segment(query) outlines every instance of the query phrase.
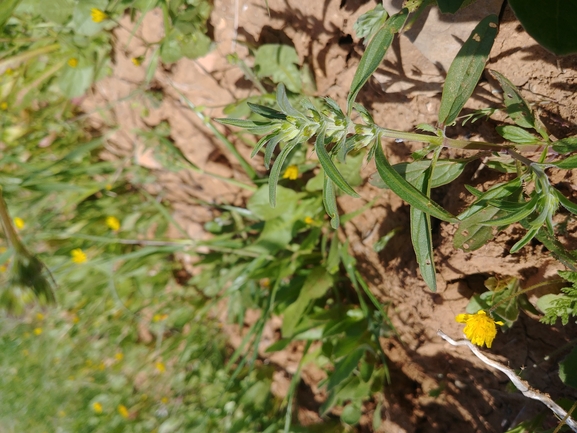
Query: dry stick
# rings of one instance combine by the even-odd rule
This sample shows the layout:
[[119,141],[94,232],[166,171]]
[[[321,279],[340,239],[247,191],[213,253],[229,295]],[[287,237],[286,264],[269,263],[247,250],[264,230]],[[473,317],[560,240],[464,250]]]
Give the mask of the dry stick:
[[513,370],[495,361],[490,359],[481,352],[482,351],[466,339],[455,341],[441,330],[437,330],[437,334],[453,346],[466,346],[484,363],[504,373],[511,381],[518,390],[526,397],[540,401],[548,407],[552,411],[567,425],[575,432],[577,432],[577,421],[570,417],[567,412],[552,400],[549,396],[531,388],[527,382],[519,378]]

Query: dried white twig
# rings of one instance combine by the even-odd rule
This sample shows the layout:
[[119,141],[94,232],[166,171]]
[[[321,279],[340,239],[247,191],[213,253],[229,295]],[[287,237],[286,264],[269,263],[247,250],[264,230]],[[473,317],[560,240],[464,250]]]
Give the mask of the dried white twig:
[[479,348],[474,345],[468,340],[464,339],[458,341],[454,340],[442,331],[438,329],[437,334],[442,338],[452,345],[457,346],[466,346],[484,363],[504,373],[521,393],[526,397],[540,401],[544,404],[560,418],[562,422],[569,426],[575,432],[577,432],[577,421],[570,417],[567,412],[552,400],[548,395],[531,388],[527,382],[519,378],[513,370],[495,361],[490,359],[481,352]]

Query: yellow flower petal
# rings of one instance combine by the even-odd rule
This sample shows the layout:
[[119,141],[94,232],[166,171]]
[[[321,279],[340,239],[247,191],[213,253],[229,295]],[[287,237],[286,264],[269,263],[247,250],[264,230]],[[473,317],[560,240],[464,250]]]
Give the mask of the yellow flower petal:
[[490,349],[497,334],[496,324],[503,325],[503,322],[495,322],[485,311],[481,310],[474,314],[460,314],[456,316],[455,320],[460,323],[465,323],[466,325],[463,331],[466,337],[474,344],[480,346],[486,345]]
[[98,23],[102,22],[103,21],[107,18],[107,14],[101,10],[96,8],[92,8],[91,11],[91,18],[93,22]]
[[87,257],[85,253],[79,248],[72,250],[71,253],[72,261],[77,264],[79,264],[83,263],[87,261]]
[[118,408],[118,412],[122,417],[126,419],[129,418],[129,412],[125,406],[123,405],[119,405]]
[[78,65],[78,59],[74,58],[70,58],[67,62],[68,65],[72,68],[76,68]]
[[106,219],[106,224],[110,229],[114,231],[118,231],[120,228],[120,221],[114,216],[108,216]]
[[20,230],[24,228],[25,227],[25,223],[23,219],[19,217],[16,217],[13,219],[15,227]]
[[92,404],[92,407],[95,413],[100,414],[102,413],[103,409],[102,404],[98,402],[96,402]]
[[164,373],[166,370],[164,363],[160,362],[157,362],[155,365],[156,369],[161,373]]
[[291,165],[286,168],[286,169],[283,175],[283,179],[296,180],[298,177],[299,171],[297,166],[295,165]]

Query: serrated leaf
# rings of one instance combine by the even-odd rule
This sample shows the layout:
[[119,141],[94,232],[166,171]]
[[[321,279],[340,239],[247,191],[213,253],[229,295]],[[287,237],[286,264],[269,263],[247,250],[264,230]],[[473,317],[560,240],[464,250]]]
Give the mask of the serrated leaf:
[[443,90],[439,115],[439,125],[448,125],[454,122],[463,107],[473,92],[481,75],[497,34],[498,20],[497,15],[489,15],[476,26],[450,66]]
[[510,125],[505,125],[503,126],[497,126],[496,131],[504,138],[509,141],[519,144],[532,144],[539,143],[541,140],[530,133],[524,129],[516,126]]
[[503,97],[507,112],[511,119],[519,126],[525,128],[535,128],[535,118],[531,109],[518,90],[516,86],[511,83],[508,79],[498,72],[494,70],[489,70],[489,72],[499,83],[503,91]]
[[432,201],[404,179],[390,164],[387,160],[382,150],[380,137],[378,137],[375,147],[375,161],[378,173],[388,186],[401,198],[414,207],[426,213],[443,221],[452,222],[456,222],[456,218],[436,203]]
[[354,197],[359,197],[359,196],[343,177],[334,164],[325,147],[324,140],[325,142],[325,132],[323,128],[318,134],[315,143],[315,150],[319,159],[319,161],[324,170],[326,175],[344,192]]
[[390,17],[385,24],[375,35],[368,45],[361,59],[352,82],[347,100],[347,113],[351,112],[353,104],[360,90],[376,70],[381,63],[396,34],[403,27],[408,15],[408,10],[405,8],[398,13]]
[[277,84],[284,84],[292,93],[301,93],[302,87],[300,72],[298,68],[299,60],[298,54],[294,48],[288,45],[276,44],[266,44],[260,46],[256,51],[254,65],[256,73],[258,77],[269,77]]
[[575,24],[577,21],[577,3],[564,0],[550,0],[546,1],[538,0],[510,0],[509,4],[526,31],[541,45],[557,55],[564,55],[577,52],[577,38],[575,38]]

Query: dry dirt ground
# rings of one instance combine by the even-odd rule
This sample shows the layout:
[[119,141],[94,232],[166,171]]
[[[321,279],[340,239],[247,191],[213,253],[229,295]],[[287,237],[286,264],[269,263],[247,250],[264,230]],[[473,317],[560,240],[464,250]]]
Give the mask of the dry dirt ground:
[[[546,411],[543,406],[512,391],[505,376],[489,369],[465,348],[452,348],[435,334],[438,328],[459,339],[463,327],[453,321],[456,314],[463,312],[472,294],[484,291],[483,280],[491,275],[521,277],[524,287],[554,276],[563,267],[536,241],[514,256],[507,251],[523,235],[523,229],[513,227],[473,254],[453,249],[452,236],[456,227],[443,223],[435,225],[435,250],[439,288],[438,293],[431,293],[420,278],[409,238],[407,205],[393,195],[365,183],[359,190],[362,199],[339,198],[341,212],[353,211],[378,196],[377,204],[345,226],[342,235],[347,237],[375,296],[392,304],[390,315],[401,337],[381,341],[389,360],[392,382],[385,390],[382,432],[502,432],[515,423]],[[352,28],[358,16],[375,6],[374,0],[268,0],[270,16],[263,0],[215,0],[211,23],[215,47],[209,55],[196,61],[185,59],[157,71],[151,85],[164,96],[157,107],[141,97],[127,97],[143,82],[146,62],[136,67],[129,59],[144,54],[144,47],[136,37],[125,47],[129,32],[120,28],[115,33],[118,41],[113,75],[99,82],[81,108],[95,114],[89,117],[95,128],[115,127],[108,140],[109,157],[132,155],[137,163],[154,170],[158,178],[155,192],[173,204],[175,217],[194,239],[204,238],[203,223],[215,217],[210,206],[200,205],[198,201],[243,204],[245,193],[216,179],[183,171],[175,173],[160,168],[135,131],[169,122],[172,140],[197,166],[224,176],[242,179],[242,171],[196,116],[181,103],[176,88],[211,117],[222,116],[222,108],[227,104],[258,92],[239,69],[225,60],[232,52],[251,65],[248,47],[272,42],[294,45],[302,62],[309,65],[315,77],[318,96],[330,96],[343,105],[363,48]],[[557,58],[534,43],[506,8],[488,66],[506,75],[536,107],[544,123],[556,138],[577,134],[577,56]],[[421,53],[405,36],[396,41],[375,77],[359,95],[359,101],[369,108],[378,124],[410,132],[418,123],[435,123],[445,71],[430,60],[436,52]],[[492,357],[519,371],[533,386],[556,397],[577,398],[577,393],[563,386],[557,376],[557,363],[568,351],[562,349],[576,334],[576,326],[551,328],[538,322],[538,318],[524,314],[506,334],[499,334],[491,351]],[[476,166],[466,171],[455,183],[440,190],[435,198],[450,211],[458,212],[466,202],[465,182],[482,189],[498,180],[493,174]],[[298,413],[302,423],[322,422],[315,411],[324,395],[316,386],[323,373],[308,368],[303,375],[310,403]],[[299,358],[298,350],[274,355],[273,361],[285,369],[276,374],[275,393],[282,394]],[[474,108],[498,104],[499,96],[491,82],[484,79],[467,107]],[[491,120],[463,128],[454,128],[453,134],[488,140],[499,140]],[[145,41],[158,41],[164,34],[159,10],[148,15],[138,33]],[[570,170],[566,176],[556,175],[555,183],[576,202],[576,176]],[[405,143],[390,143],[386,150],[392,161],[406,159],[414,148]],[[374,253],[372,244],[395,227],[404,228],[382,253]],[[368,404],[358,431],[371,431],[370,422],[374,405]],[[563,243],[575,247],[575,225],[570,225]],[[370,163],[362,169],[365,180],[376,170]],[[267,332],[272,339],[280,324],[272,322]],[[251,149],[238,142],[239,150],[248,158]],[[240,335],[230,328],[232,345],[237,343]],[[97,110],[113,102],[112,111]],[[128,18],[124,27],[132,28]],[[434,390],[443,390],[434,398]]]

